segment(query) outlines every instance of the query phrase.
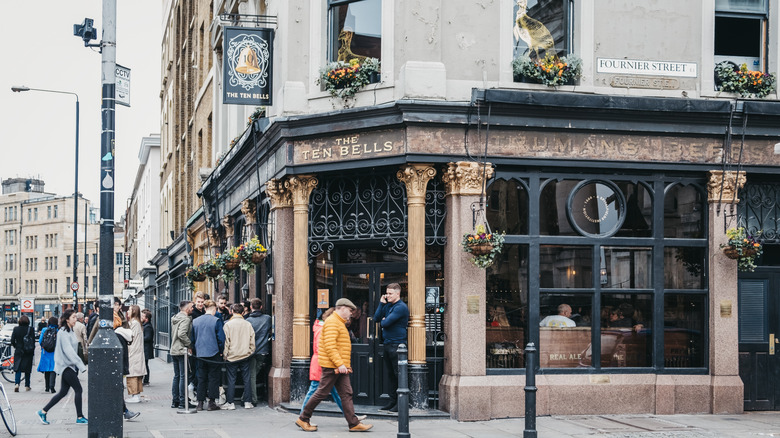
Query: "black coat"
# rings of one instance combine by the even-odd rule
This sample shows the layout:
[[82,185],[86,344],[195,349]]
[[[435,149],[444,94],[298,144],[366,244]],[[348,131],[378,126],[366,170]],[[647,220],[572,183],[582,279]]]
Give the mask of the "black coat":
[[24,342],[24,338],[28,331],[29,330],[34,339],[36,338],[34,329],[30,325],[26,326],[18,326],[13,329],[11,340],[11,346],[15,349],[14,354],[14,371],[20,371],[24,373],[31,373],[33,362],[34,352],[24,354],[22,353]]
[[143,324],[144,351],[145,359],[150,359],[154,358],[154,329],[149,321]]

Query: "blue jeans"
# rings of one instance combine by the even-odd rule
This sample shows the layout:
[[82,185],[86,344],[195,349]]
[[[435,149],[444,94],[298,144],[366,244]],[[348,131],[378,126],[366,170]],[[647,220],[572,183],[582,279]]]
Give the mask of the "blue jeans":
[[230,362],[226,364],[227,378],[226,401],[228,403],[234,403],[235,386],[237,378],[237,373],[240,372],[241,374],[244,387],[243,386],[242,402],[252,402],[251,379],[249,368],[249,359],[245,359],[237,362]]
[[[15,375],[15,384],[18,385],[20,384],[21,380],[22,371],[17,371]],[[28,388],[30,387],[30,373],[25,372],[25,378],[24,376],[25,383],[25,387]]]
[[184,373],[187,372],[187,367],[185,363],[185,355],[179,356],[171,356],[173,364],[174,375],[172,383],[172,401],[177,403],[181,406],[185,406],[185,403],[187,391],[184,385],[184,379],[185,381]]
[[[316,391],[319,386],[320,381],[312,380],[308,391],[303,401],[301,410],[300,414],[302,416],[304,408],[311,397]],[[341,399],[334,385],[331,391],[331,396],[341,411],[343,412],[343,409]]]

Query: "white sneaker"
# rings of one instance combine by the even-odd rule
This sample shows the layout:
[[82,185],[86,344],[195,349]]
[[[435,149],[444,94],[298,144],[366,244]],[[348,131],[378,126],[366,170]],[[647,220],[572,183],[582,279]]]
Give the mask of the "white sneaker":
[[188,386],[188,395],[190,399],[195,401],[195,403],[197,402],[196,397],[195,391],[195,387],[193,383],[189,383]]
[[251,409],[255,406],[250,402],[245,402],[244,404],[244,408],[247,409]]
[[226,403],[221,406],[222,411],[223,410],[234,410],[236,409],[234,404],[232,403]]
[[125,400],[126,403],[140,403],[141,401],[141,400],[138,394],[135,394],[126,399]]

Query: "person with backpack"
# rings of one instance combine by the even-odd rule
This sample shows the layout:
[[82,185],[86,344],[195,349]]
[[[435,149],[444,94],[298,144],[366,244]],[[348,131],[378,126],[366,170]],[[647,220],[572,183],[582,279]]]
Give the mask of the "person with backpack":
[[[57,336],[54,354],[55,368],[56,373],[61,375],[61,387],[59,391],[37,414],[43,424],[48,425],[47,414],[60,400],[66,396],[71,387],[74,391],[74,402],[77,416],[76,424],[88,424],[88,420],[84,416],[82,410],[82,387],[77,374],[85,367],[77,352],[78,340],[73,329],[77,322],[76,315],[73,309],[68,309],[63,312],[60,322],[60,328]],[[47,332],[52,327],[47,327]]]
[[37,370],[44,373],[45,392],[56,392],[55,386],[56,382],[55,363],[54,351],[55,351],[58,327],[58,319],[53,316],[49,318],[47,327],[42,330],[39,340],[41,348],[41,354]]
[[30,377],[36,345],[35,340],[35,330],[30,325],[30,321],[27,316],[23,315],[19,319],[19,325],[14,328],[11,338],[11,345],[14,349],[14,359],[15,383],[14,392],[19,392],[19,386],[21,382],[22,373],[25,373],[25,390],[30,392]]

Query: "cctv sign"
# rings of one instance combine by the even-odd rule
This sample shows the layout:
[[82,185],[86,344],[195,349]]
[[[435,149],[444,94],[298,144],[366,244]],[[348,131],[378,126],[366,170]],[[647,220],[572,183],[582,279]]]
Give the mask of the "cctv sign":
[[125,106],[130,107],[130,77],[131,73],[130,69],[117,64],[116,63],[115,74],[115,99],[116,103]]

